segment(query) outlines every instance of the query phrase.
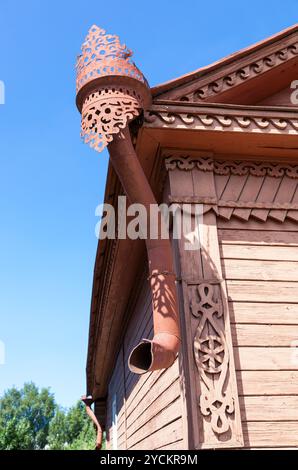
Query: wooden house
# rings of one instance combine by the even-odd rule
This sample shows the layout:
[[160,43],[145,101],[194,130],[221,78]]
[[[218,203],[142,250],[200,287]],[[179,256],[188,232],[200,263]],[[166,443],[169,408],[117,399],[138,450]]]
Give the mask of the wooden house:
[[[182,345],[176,360],[170,368],[141,375],[133,374],[127,366],[128,355],[141,338],[152,336],[152,310],[145,245],[142,240],[119,239],[99,241],[94,273],[87,366],[87,389],[95,400],[96,415],[105,427],[108,449],[290,448],[298,446],[298,111],[298,25],[201,69],[151,89],[153,102],[134,134],[134,144],[145,173],[159,202],[202,205],[204,242],[199,251],[186,251],[182,240],[172,242],[177,280],[181,323]],[[105,201],[117,205],[117,197],[123,193],[120,182],[110,165],[106,184]],[[212,325],[212,332],[202,328],[202,322]]]

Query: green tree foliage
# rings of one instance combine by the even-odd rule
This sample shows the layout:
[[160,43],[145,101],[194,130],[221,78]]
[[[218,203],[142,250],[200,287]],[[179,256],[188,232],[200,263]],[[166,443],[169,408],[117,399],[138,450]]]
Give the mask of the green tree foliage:
[[40,390],[32,383],[26,383],[21,390],[14,388],[8,390],[0,400],[0,449],[12,450],[13,449],[42,449],[46,446],[50,422],[54,416],[55,410],[55,401],[53,396],[48,389],[44,388]]
[[29,449],[72,450],[89,450],[94,449],[96,435],[93,424],[87,415],[83,404],[79,402],[68,410],[63,409],[56,404],[53,394],[50,393],[49,389],[44,388],[40,390],[32,383],[26,383],[23,388],[19,390],[14,387],[6,391],[2,398],[0,398],[0,450],[25,450]]
[[64,411],[62,408],[58,408],[53,419],[51,421],[49,430],[48,445],[48,449],[59,450],[94,450],[96,435],[92,422],[88,417],[85,411],[84,406],[80,401],[75,406],[71,407],[68,411]]

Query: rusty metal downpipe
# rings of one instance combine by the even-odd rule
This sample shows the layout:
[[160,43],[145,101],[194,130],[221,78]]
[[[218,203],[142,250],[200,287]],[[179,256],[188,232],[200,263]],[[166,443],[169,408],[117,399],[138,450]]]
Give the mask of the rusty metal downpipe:
[[[101,29],[96,26],[92,26],[82,47],[82,52],[77,61],[77,106],[82,115],[82,136],[84,141],[99,152],[107,146],[113,167],[130,202],[141,204],[146,208],[147,218],[147,226],[150,227],[150,205],[157,203],[149,183],[143,170],[132,143],[128,124],[151,104],[151,93],[146,79],[130,59],[132,54],[125,45],[121,45],[117,36],[108,35]],[[146,239],[149,269],[149,278],[152,294],[154,336],[152,340],[144,339],[133,349],[129,357],[128,365],[131,371],[138,374],[170,367],[173,363],[179,350],[180,342],[180,335],[177,294],[170,239],[155,239]],[[159,234],[164,223],[163,216],[159,213]]]
[[91,396],[82,396],[81,399],[83,403],[84,403],[86,408],[86,412],[95,425],[97,431],[96,444],[95,450],[101,450],[102,446],[102,442],[103,434],[101,426],[94,413],[91,407],[94,401]]
[[[149,278],[152,294],[154,337],[152,341],[144,339],[134,348],[129,357],[129,367],[131,371],[140,374],[149,371],[167,368],[173,363],[178,352],[180,341],[179,324],[175,278],[170,241],[166,239],[154,239],[146,238],[146,244],[149,268]],[[111,161],[130,202],[142,204],[146,208],[147,218],[147,226],[150,227],[150,204],[157,204],[149,183],[146,177],[133,147],[128,127],[114,136],[114,140],[108,146]],[[163,223],[163,217],[159,213],[159,229]]]

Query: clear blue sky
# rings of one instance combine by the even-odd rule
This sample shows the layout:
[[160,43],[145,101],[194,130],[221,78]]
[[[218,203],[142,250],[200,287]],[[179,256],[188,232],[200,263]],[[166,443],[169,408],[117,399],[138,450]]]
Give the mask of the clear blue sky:
[[271,1],[227,2],[218,1],[206,2],[195,0],[108,1],[46,0],[0,0],[0,79],[6,84],[6,104],[0,107],[0,192],[1,229],[0,234],[0,338],[6,345],[6,364],[0,366],[0,392],[13,385],[21,386],[26,381],[33,380],[40,386],[50,386],[60,404],[68,406],[75,402],[85,390],[85,368],[89,314],[93,267],[97,241],[93,230],[97,221],[94,213],[96,206],[102,202],[107,168],[107,153],[97,154],[80,142],[80,117],[75,107],[75,87],[74,62],[88,29],[94,23],[118,35],[134,52],[134,59],[146,76],[152,86],[196,69],[277,32],[297,22],[298,0]]

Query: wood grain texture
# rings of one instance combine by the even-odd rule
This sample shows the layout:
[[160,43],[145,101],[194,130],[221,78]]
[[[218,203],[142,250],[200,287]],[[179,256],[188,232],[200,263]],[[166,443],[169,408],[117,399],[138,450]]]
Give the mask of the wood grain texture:
[[296,421],[296,428],[298,432],[298,396],[290,396],[249,396],[240,398],[240,403],[242,422],[249,421]]
[[235,361],[237,370],[289,370],[287,371],[298,370],[297,348],[271,347],[235,347],[234,349]]
[[272,447],[276,448],[281,447],[298,446],[298,422],[278,422],[274,421],[272,422],[247,422],[243,423],[243,429],[245,444],[246,447]]
[[275,347],[277,346],[288,347],[292,346],[296,341],[298,346],[298,325],[266,325],[244,324],[232,325],[232,330],[233,346],[259,346],[266,347],[270,346]]
[[[146,450],[150,449],[152,450],[160,448],[169,445],[182,439],[182,420],[183,419],[179,418],[172,422],[171,422],[165,426],[155,429],[156,426],[160,426],[156,423],[152,426],[150,430],[150,434],[139,442],[135,443],[130,449],[133,450]],[[169,416],[165,417],[165,421],[169,421]]]
[[[255,230],[250,230],[246,227],[238,228],[237,227],[233,229],[226,226],[218,231],[219,237],[222,244],[243,245],[257,245],[269,247],[272,246],[283,246],[285,250],[289,247],[298,247],[298,239],[297,230],[289,231],[282,231],[280,227],[275,227],[275,230],[265,230],[265,228],[259,224],[254,226]],[[263,225],[269,224],[267,223]]]
[[268,281],[298,281],[298,262],[292,261],[280,261],[233,259],[225,259],[222,264],[224,276],[226,280],[235,279],[243,280]]
[[272,370],[268,371],[258,370],[249,371],[237,371],[237,379],[239,395],[241,396],[258,395],[270,396],[279,395],[298,395],[298,371],[288,370],[290,371]]
[[284,246],[268,246],[250,245],[246,246],[234,244],[226,244],[222,243],[220,246],[221,257],[225,259],[250,260],[257,260],[278,261],[291,261],[298,261],[298,247]]
[[298,303],[298,282],[274,282],[242,280],[227,280],[227,288],[229,300],[238,301],[265,302],[269,303],[273,302],[290,303]]
[[298,325],[298,304],[292,303],[244,302],[229,302],[231,319],[232,323],[271,324],[284,325],[288,324],[293,325]]

